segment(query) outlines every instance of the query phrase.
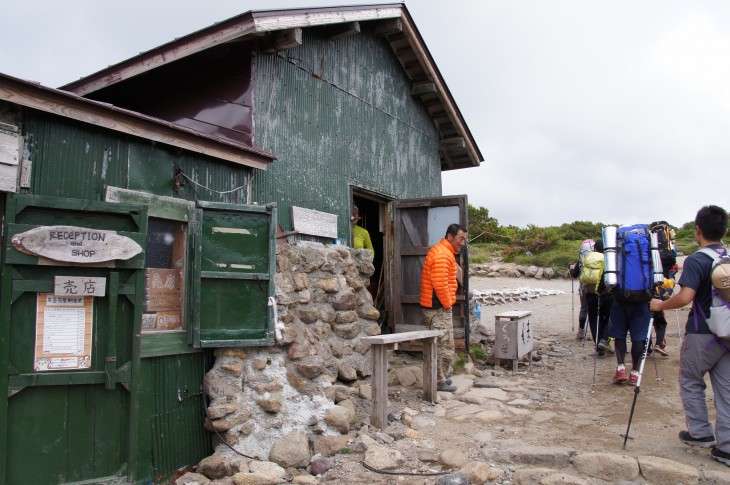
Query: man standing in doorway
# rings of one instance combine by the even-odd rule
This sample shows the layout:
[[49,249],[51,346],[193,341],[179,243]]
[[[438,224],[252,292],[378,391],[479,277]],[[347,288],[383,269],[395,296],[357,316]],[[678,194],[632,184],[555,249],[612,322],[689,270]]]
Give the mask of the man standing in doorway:
[[456,388],[447,377],[449,369],[455,356],[452,314],[451,308],[456,302],[456,292],[458,287],[457,276],[459,268],[455,259],[466,244],[467,238],[466,228],[458,224],[452,224],[448,226],[444,238],[430,249],[425,258],[421,279],[420,303],[425,317],[426,323],[432,330],[442,330],[446,333],[437,340],[438,363],[437,382],[437,390],[445,392],[455,392]]

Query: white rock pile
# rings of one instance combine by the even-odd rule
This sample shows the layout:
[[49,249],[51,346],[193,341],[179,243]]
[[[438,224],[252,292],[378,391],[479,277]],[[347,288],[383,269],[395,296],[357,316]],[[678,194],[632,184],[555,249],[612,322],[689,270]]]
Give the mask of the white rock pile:
[[514,289],[500,289],[480,291],[481,290],[473,290],[473,300],[477,301],[482,305],[497,305],[501,304],[532,300],[540,297],[547,296],[564,294],[564,291],[558,290],[535,289],[527,287],[522,287]]

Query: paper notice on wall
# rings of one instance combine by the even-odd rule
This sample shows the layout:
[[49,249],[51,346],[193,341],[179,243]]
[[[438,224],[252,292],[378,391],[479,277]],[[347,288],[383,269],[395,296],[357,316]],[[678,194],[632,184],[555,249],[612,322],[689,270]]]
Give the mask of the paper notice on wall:
[[37,298],[36,333],[34,369],[38,371],[66,370],[75,369],[88,369],[91,364],[93,297],[62,297],[51,294],[40,293]]

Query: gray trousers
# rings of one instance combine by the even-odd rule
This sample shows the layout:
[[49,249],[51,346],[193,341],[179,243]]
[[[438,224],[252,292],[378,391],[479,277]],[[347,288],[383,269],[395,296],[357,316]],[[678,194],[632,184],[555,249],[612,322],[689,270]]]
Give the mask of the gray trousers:
[[[683,343],[680,360],[680,395],[683,402],[688,431],[693,437],[698,438],[715,435],[717,442],[717,447],[722,451],[730,454],[730,353],[718,343],[713,335],[707,334],[686,334]],[[706,384],[704,378],[709,371],[716,411],[715,434],[709,420],[706,398]],[[730,349],[729,344],[724,345]]]

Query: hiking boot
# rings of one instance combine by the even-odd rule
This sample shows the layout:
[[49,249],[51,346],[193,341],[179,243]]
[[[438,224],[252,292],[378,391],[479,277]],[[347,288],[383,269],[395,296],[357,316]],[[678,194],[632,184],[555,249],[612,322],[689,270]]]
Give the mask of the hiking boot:
[[601,339],[598,344],[598,348],[599,348],[607,352],[613,353],[613,351],[608,343],[605,339]]
[[639,375],[638,372],[632,371],[629,376],[628,379],[628,385],[632,386],[636,386],[638,382]]
[[444,392],[450,392],[452,393],[456,392],[457,388],[456,386],[448,384],[445,382],[437,386],[437,391]]
[[[679,440],[683,443],[690,446],[695,446],[703,448],[708,448],[716,446],[716,440],[714,436],[710,436],[699,438],[695,438],[687,431],[679,431]],[[724,452],[719,452],[726,456],[730,456]]]
[[728,466],[730,466],[730,453],[728,453],[718,449],[717,447],[713,447],[711,451],[711,458],[716,461],[726,464]]
[[579,328],[576,339],[577,341],[581,341],[585,339],[585,328]]
[[628,379],[627,374],[625,369],[617,369],[616,373],[613,379],[613,383],[617,384],[626,382]]
[[655,345],[654,350],[660,355],[666,357],[669,355],[667,351],[666,351],[664,347],[656,346]]
[[598,358],[605,358],[606,353],[603,349],[599,348],[597,349],[596,350],[596,354]]

